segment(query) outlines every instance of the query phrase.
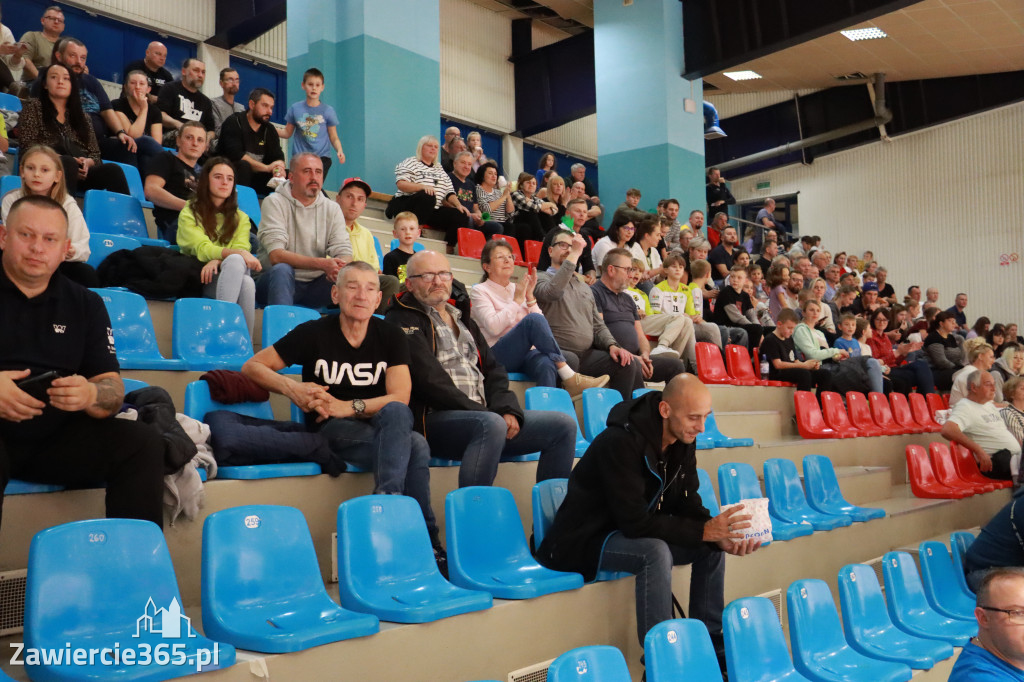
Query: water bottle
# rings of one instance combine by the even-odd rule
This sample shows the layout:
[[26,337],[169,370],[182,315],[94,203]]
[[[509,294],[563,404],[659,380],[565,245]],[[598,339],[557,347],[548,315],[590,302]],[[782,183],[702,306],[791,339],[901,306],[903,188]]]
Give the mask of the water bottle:
[[767,380],[769,372],[769,364],[766,355],[762,355],[760,363],[760,375],[762,380]]

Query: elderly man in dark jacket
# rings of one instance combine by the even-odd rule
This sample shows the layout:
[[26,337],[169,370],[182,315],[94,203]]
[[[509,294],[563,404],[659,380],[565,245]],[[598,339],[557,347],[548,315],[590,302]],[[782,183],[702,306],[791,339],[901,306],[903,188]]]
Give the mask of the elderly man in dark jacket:
[[705,623],[718,650],[722,650],[722,613],[724,606],[724,553],[746,555],[761,546],[759,541],[742,539],[750,518],[739,505],[712,518],[699,497],[695,442],[711,409],[711,394],[695,376],[682,374],[673,378],[662,393],[653,391],[614,407],[608,419],[606,429],[595,439],[570,476],[566,497],[536,554],[541,563],[554,569],[581,573],[590,581],[599,570],[622,571],[636,574],[636,610],[638,638],[642,644],[649,628],[672,617],[671,567],[691,563],[689,614]]
[[522,410],[516,397],[509,389],[506,371],[494,358],[479,328],[470,318],[467,298],[463,310],[451,303],[453,275],[445,255],[424,250],[414,255],[407,264],[406,291],[398,295],[386,312],[384,319],[402,328],[408,337],[411,357],[412,391],[410,404],[414,417],[414,427],[426,436],[433,457],[461,461],[459,486],[492,485],[501,458],[540,452],[536,480],[567,477],[572,467],[577,426],[574,418],[559,412]]

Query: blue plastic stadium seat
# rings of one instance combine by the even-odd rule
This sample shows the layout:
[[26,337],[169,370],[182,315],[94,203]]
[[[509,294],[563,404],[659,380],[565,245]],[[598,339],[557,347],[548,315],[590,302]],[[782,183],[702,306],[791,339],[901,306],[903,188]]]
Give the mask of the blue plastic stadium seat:
[[887,552],[883,558],[883,571],[886,588],[886,602],[890,617],[899,629],[917,636],[949,642],[957,646],[964,646],[978,631],[977,622],[948,618],[936,612],[928,603],[915,563],[907,552]]
[[[7,194],[10,191],[20,189],[22,185],[21,180],[19,175],[15,174],[11,175],[0,176],[0,197]],[[1,95],[6,93],[0,93]]]
[[251,505],[222,510],[211,515],[204,521],[202,547],[202,612],[204,632],[209,636],[243,649],[267,653],[293,652],[332,642],[373,634],[379,631],[379,620],[374,616],[346,611],[331,600],[324,586],[309,529],[301,512],[291,507],[264,505]]
[[52,663],[28,667],[29,676],[35,681],[92,680],[110,679],[158,681],[197,673],[197,656],[209,655],[201,671],[231,667],[235,661],[235,647],[198,635],[183,612],[182,602],[168,549],[161,529],[152,522],[128,519],[94,519],[60,525],[35,534],[30,547],[25,602],[25,645],[38,650],[91,649],[115,648],[140,650],[144,646],[180,647],[189,662],[185,665],[157,664],[102,665],[98,658],[86,665],[56,665]]
[[670,682],[674,680],[691,680],[705,682],[722,682],[722,676],[714,648],[705,624],[697,619],[675,619],[662,622],[649,630],[645,638],[644,645],[646,671],[651,682]]
[[252,357],[253,350],[245,319],[241,307],[236,303],[204,298],[185,298],[175,301],[172,331],[172,352],[174,356],[183,359],[188,370],[206,371],[218,369],[240,370],[245,361]]
[[90,230],[108,234],[118,234],[138,239],[142,244],[169,247],[171,243],[162,239],[152,239],[148,237],[148,231],[142,205],[137,198],[131,196],[103,190],[88,190],[85,194],[83,215]]
[[861,564],[851,564],[843,567],[838,573],[838,586],[844,631],[849,645],[861,653],[878,659],[905,663],[916,669],[930,669],[939,661],[951,657],[955,651],[950,643],[916,636],[895,627],[889,616],[876,573],[871,567]]
[[413,498],[396,495],[369,495],[348,500],[340,505],[337,514],[337,555],[340,601],[345,608],[364,613],[372,613],[382,620],[406,623],[428,622],[455,615],[490,608],[493,599],[489,593],[457,587],[446,581],[438,570],[421,510]]
[[[389,250],[396,250],[399,246],[399,241],[397,238],[393,238],[390,244]],[[424,245],[420,244],[419,242],[415,242],[413,248],[414,253],[421,251],[425,249]]]
[[582,392],[582,405],[584,429],[587,440],[591,442],[606,428],[608,416],[612,408],[622,400],[620,393],[616,390],[604,388],[588,388]]
[[[268,348],[300,324],[320,318],[320,313],[316,310],[300,306],[278,305],[268,305],[263,310],[261,344],[261,348]],[[292,365],[281,370],[282,373],[293,374],[301,374],[301,365]]]
[[857,522],[861,522],[885,517],[885,509],[856,506],[846,501],[841,492],[832,462],[828,457],[820,455],[808,455],[803,458],[804,487],[810,507],[819,512],[835,515],[847,515]]
[[[188,383],[185,391],[183,413],[202,422],[208,412],[218,410],[227,410],[248,416],[264,419],[274,419],[273,410],[269,401],[226,404],[213,400],[210,394],[208,383],[202,379]],[[314,476],[323,473],[320,465],[313,462],[291,462],[287,463],[235,466],[218,466],[216,478],[228,480],[250,480],[302,476]]]
[[157,370],[186,370],[186,363],[182,360],[164,358],[160,352],[149,309],[145,299],[140,295],[132,292],[112,289],[93,289],[103,300],[112,325],[118,361],[122,369]]
[[511,492],[505,488],[474,486],[453,490],[447,495],[445,504],[446,534],[450,582],[460,587],[488,592],[500,599],[523,599],[582,587],[584,581],[580,574],[555,571],[541,566],[532,556],[523,531],[521,519]]
[[547,682],[629,682],[631,678],[626,662],[622,654],[617,648],[610,646],[588,646],[574,649],[564,653],[553,661],[547,672]]
[[376,235],[371,235],[373,239],[374,247],[377,258],[381,268],[382,268],[384,255],[380,242]]
[[949,552],[944,543],[935,541],[925,541],[919,545],[919,558],[922,579],[929,604],[939,613],[947,617],[973,621],[976,602],[976,595],[966,593],[960,586]]
[[837,680],[865,679],[875,682],[897,682],[911,679],[913,672],[907,664],[871,658],[850,647],[844,637],[836,607],[827,584],[819,579],[806,579],[793,582],[787,590],[788,621],[795,668],[806,677],[819,682],[830,682]]
[[133,250],[141,246],[142,242],[138,239],[122,235],[115,235],[96,232],[90,232],[89,244],[90,254],[87,263],[96,269],[112,252],[123,250]]
[[3,493],[6,497],[7,495],[30,494],[52,492],[58,492],[65,489],[62,485],[36,483],[14,479],[10,479]]
[[126,180],[129,188],[129,194],[138,200],[143,208],[147,208],[152,209],[154,206],[152,202],[146,200],[144,190],[143,180],[137,167],[127,164],[111,161],[104,161],[104,163],[112,164],[122,168]]
[[753,446],[754,442],[752,438],[732,438],[724,435],[718,427],[713,410],[705,421],[705,430],[703,435],[710,436],[713,440],[716,447],[730,448],[737,447],[748,447]]
[[124,391],[125,395],[137,390],[148,387],[150,385],[144,381],[138,380],[136,379],[122,378],[122,382],[124,387]]
[[764,462],[763,468],[766,493],[769,500],[769,513],[791,523],[810,523],[815,530],[828,530],[851,525],[852,518],[845,515],[831,515],[813,510],[808,504],[803,491],[795,464],[790,459],[770,458]]
[[632,394],[632,398],[637,398],[649,392],[656,390],[651,388],[636,388]]
[[954,572],[962,589],[968,594],[973,596],[974,592],[967,583],[966,577],[965,558],[968,549],[976,537],[971,532],[965,531],[955,531],[950,534],[950,542],[952,562],[955,568]]
[[261,220],[261,209],[259,197],[253,188],[243,185],[236,185],[237,199],[239,209],[249,217],[253,229],[257,228]]
[[[719,466],[718,474],[720,502],[722,506],[737,503],[744,499],[754,499],[766,497],[762,492],[754,469],[748,463],[727,463]],[[814,527],[807,523],[791,523],[773,515],[769,506],[769,515],[772,522],[772,531],[773,539],[783,541],[814,533]]]
[[519,372],[508,372],[508,379],[511,383],[513,381],[524,382],[533,382],[532,378],[527,374]]
[[781,625],[774,607],[768,599],[761,597],[748,597],[735,600],[727,605],[723,613],[723,629],[727,666],[730,682],[795,682],[808,679],[796,671],[786,646]]
[[525,389],[525,410],[540,410],[559,411],[572,417],[576,424],[577,435],[576,444],[576,457],[582,457],[590,443],[584,438],[580,429],[573,402],[568,392],[563,389],[550,387],[535,386]]
[[708,509],[712,517],[717,516],[720,512],[718,503],[710,476],[704,469],[698,468],[697,471],[699,482],[698,494],[700,495],[703,506]]

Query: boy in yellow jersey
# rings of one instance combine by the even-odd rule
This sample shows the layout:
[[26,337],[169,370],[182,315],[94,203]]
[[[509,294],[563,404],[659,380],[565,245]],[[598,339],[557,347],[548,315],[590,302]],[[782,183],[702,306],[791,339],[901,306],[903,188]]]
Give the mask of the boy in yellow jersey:
[[[689,318],[693,325],[695,341],[713,343],[722,349],[722,337],[718,326],[704,321],[700,312],[702,304],[695,301],[693,293],[693,285],[687,286],[684,281],[686,274],[686,264],[682,254],[670,253],[664,264],[666,279],[656,285],[651,291],[651,307],[655,314],[682,314]],[[699,260],[691,264],[691,272],[700,272],[705,281],[710,277],[710,266],[707,261]],[[678,266],[676,261],[672,255],[678,255]],[[669,267],[669,258],[673,264]],[[703,262],[704,266],[696,265]]]
[[[662,313],[653,309],[649,299],[637,286],[645,268],[645,264],[642,260],[633,258],[630,273],[630,287],[625,291],[635,300],[641,319],[641,328],[648,337],[657,337],[657,343],[650,353],[652,357],[662,354],[678,355],[687,363],[692,371],[696,371],[695,341],[692,321],[684,313]],[[668,255],[673,263],[673,267],[686,268],[681,255],[673,253]],[[656,289],[652,289],[653,296]]]

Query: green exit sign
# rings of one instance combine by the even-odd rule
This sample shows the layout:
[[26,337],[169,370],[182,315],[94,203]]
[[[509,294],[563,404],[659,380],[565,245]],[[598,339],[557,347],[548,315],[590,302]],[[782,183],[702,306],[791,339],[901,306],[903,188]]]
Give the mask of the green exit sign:
[[771,181],[765,181],[763,182],[757,182],[756,187],[757,191],[767,191],[771,189]]

